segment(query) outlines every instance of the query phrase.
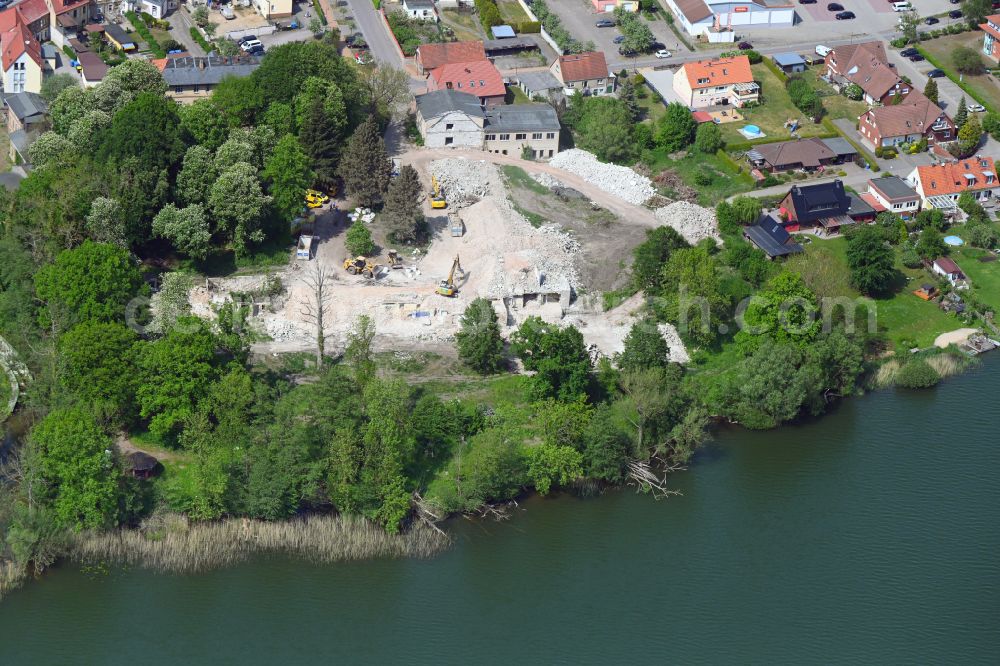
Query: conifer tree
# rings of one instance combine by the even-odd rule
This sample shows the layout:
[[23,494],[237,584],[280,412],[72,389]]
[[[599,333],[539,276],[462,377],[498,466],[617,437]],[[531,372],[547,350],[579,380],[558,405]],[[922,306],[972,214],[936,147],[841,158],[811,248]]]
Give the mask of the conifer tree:
[[385,198],[385,203],[382,213],[383,217],[387,222],[391,237],[397,242],[410,243],[417,241],[424,233],[424,219],[421,209],[421,188],[416,170],[412,166],[406,165],[401,168],[399,175],[390,182]]
[[956,127],[959,131],[964,126],[968,118],[968,111],[965,96],[963,95],[959,103],[954,119]]
[[374,116],[370,116],[359,125],[348,141],[338,172],[344,181],[346,193],[355,198],[359,205],[373,207],[381,203],[389,183],[392,167],[382,138],[379,132],[377,123]]
[[935,79],[929,78],[924,91],[924,96],[937,105],[939,98],[938,87]]
[[327,186],[333,183],[337,174],[337,166],[340,153],[340,138],[325,109],[323,99],[317,96],[313,101],[299,133],[299,140],[312,163],[312,167],[318,181]]

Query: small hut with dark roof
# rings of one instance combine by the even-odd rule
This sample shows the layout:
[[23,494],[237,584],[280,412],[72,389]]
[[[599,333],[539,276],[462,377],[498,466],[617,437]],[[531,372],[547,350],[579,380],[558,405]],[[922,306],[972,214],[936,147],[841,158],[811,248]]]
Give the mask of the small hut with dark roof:
[[156,474],[159,466],[159,461],[154,457],[142,451],[135,451],[127,455],[128,467],[129,471],[137,478],[146,479],[150,478]]

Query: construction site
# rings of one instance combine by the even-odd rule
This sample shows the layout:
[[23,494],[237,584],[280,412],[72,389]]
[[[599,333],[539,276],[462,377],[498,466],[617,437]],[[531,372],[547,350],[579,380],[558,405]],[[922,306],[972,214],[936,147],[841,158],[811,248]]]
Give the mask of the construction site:
[[[451,341],[459,329],[461,314],[476,297],[490,300],[506,336],[531,315],[548,322],[578,326],[593,354],[613,355],[618,352],[642,305],[641,293],[609,311],[602,311],[602,291],[623,286],[632,249],[644,239],[646,228],[665,223],[660,214],[625,201],[642,219],[624,219],[565,182],[583,189],[594,189],[571,175],[532,174],[533,182],[515,186],[497,163],[453,157],[410,160],[424,182],[431,183],[423,208],[432,233],[426,248],[393,250],[379,235],[376,215],[339,209],[336,202],[316,211],[292,263],[276,274],[212,279],[192,289],[191,298],[193,313],[209,318],[227,299],[252,297],[250,325],[264,338],[253,347],[260,354],[313,350],[317,336],[316,321],[320,305],[327,351],[343,350],[348,332],[362,314],[374,320],[379,347],[413,349]],[[352,258],[343,243],[347,228],[357,215],[367,222],[380,246],[376,256]],[[683,362],[689,358],[680,339],[671,326],[662,326],[673,360]],[[560,224],[523,209],[530,201],[549,218],[562,216]],[[317,280],[323,281],[322,304],[318,301]],[[691,219],[687,209],[677,222]]]

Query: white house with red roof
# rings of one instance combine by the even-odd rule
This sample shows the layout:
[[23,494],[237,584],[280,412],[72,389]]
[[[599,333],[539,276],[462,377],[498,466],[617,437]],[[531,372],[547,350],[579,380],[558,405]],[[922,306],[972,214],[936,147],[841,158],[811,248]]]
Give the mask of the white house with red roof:
[[984,32],[984,38],[982,50],[983,54],[985,55],[996,64],[1000,64],[1000,14],[995,14],[985,17],[986,22],[978,26]]
[[916,167],[907,178],[908,183],[920,195],[923,205],[944,210],[956,209],[959,196],[964,192],[970,192],[978,202],[996,198],[1000,193],[1000,186],[995,169],[994,160],[990,157],[976,156],[960,160],[956,160],[940,164]]
[[488,108],[503,104],[506,94],[506,87],[502,77],[493,63],[487,60],[443,64],[432,70],[427,80],[429,92],[440,90],[453,90],[470,93],[479,98],[481,104]]
[[50,28],[50,12],[45,0],[27,0],[19,4],[8,8],[0,12],[0,63],[3,73],[3,90],[8,93],[39,92],[43,78],[48,66],[42,55],[41,41],[49,38]]
[[576,54],[568,54],[558,57],[550,68],[551,72],[563,86],[564,94],[571,96],[577,91],[585,95],[597,96],[612,94],[615,88],[615,76],[609,70],[604,53],[595,51]]

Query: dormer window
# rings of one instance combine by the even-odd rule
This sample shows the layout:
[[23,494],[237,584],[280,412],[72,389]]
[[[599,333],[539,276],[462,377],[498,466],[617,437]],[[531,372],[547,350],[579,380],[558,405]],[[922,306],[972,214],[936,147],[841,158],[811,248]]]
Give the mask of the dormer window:
[[700,84],[705,84],[709,82],[709,79],[707,78],[699,78],[697,82]]

